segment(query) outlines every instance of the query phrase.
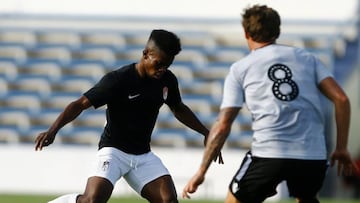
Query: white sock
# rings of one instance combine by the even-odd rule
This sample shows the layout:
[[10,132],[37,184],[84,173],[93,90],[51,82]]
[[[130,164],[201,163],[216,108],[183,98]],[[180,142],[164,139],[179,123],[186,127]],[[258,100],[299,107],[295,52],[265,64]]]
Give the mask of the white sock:
[[79,194],[66,194],[68,195],[64,195],[57,198],[53,200],[48,202],[49,203],[76,203],[76,199]]

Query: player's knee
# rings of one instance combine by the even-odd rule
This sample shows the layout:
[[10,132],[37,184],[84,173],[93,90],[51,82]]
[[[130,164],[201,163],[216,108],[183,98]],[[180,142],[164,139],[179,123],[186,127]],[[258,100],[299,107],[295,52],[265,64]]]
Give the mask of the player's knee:
[[178,203],[178,201],[175,197],[174,199],[164,199],[158,203]]
[[149,201],[152,203],[178,203],[178,201],[176,197],[168,197],[170,198],[163,197],[165,198],[158,199],[154,201]]
[[154,203],[178,203],[178,201],[176,195],[172,195],[168,194],[170,195],[161,195],[160,197],[156,197],[146,198],[149,202]]
[[296,202],[301,203],[320,203],[318,199],[316,197],[313,197],[309,198],[297,198],[298,201]]
[[79,196],[77,200],[77,203],[106,203],[108,199],[107,198],[100,195],[81,195],[83,196]]

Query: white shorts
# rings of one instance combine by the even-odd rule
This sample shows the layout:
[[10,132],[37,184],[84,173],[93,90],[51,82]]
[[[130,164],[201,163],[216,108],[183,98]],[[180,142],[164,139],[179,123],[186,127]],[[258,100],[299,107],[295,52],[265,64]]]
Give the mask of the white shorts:
[[160,177],[165,175],[169,175],[169,172],[160,159],[153,152],[149,152],[145,154],[137,155],[129,154],[122,151],[118,149],[111,147],[104,147],[97,152],[96,158],[93,164],[93,167],[90,173],[90,177],[95,176],[104,178],[110,181],[114,185],[122,176],[127,182],[137,193],[141,195],[141,191],[144,186],[148,183]]

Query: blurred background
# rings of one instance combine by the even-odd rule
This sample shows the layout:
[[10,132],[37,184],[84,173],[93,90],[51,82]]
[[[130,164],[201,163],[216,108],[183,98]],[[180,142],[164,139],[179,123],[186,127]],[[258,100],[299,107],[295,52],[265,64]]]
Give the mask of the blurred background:
[[[350,97],[352,104],[352,120],[350,132],[349,148],[354,157],[360,158],[359,117],[360,94],[359,75],[359,2],[355,0],[340,1],[280,0],[247,1],[227,0],[218,1],[196,0],[154,0],[150,1],[136,0],[2,0],[0,6],[0,160],[0,193],[26,193],[49,194],[83,192],[90,163],[96,152],[98,140],[105,122],[105,108],[87,111],[60,131],[54,145],[41,152],[34,152],[34,139],[39,132],[46,130],[68,103],[90,88],[107,72],[140,59],[143,48],[152,29],[167,29],[179,35],[184,50],[177,56],[171,69],[178,77],[184,102],[190,106],[209,128],[216,118],[220,102],[224,78],[231,64],[246,55],[248,51],[241,24],[240,16],[245,7],[259,3],[270,6],[277,10],[282,18],[282,33],[278,43],[303,47],[316,54],[329,68]],[[202,137],[186,128],[174,118],[165,105],[161,110],[152,138],[153,149],[169,167],[179,192],[198,166],[202,156]],[[223,199],[230,179],[240,164],[244,153],[248,150],[252,135],[250,114],[244,108],[239,116],[223,149],[225,166],[213,165],[204,184],[194,196],[200,198]],[[340,177],[332,167],[329,172],[320,196],[332,198],[359,198],[359,180],[354,177]],[[335,133],[332,106],[326,105],[324,111],[327,116],[328,147],[331,151],[334,146]],[[113,195],[133,195],[133,191],[120,180]],[[287,191],[280,185],[276,199],[287,198]]]

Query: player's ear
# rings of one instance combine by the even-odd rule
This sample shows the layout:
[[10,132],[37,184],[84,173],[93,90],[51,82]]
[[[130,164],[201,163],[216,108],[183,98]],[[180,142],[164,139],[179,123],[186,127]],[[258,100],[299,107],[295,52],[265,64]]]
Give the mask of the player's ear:
[[250,36],[248,32],[245,32],[245,38],[248,39],[250,38]]
[[148,50],[146,49],[144,49],[142,53],[142,56],[145,60],[147,58]]

